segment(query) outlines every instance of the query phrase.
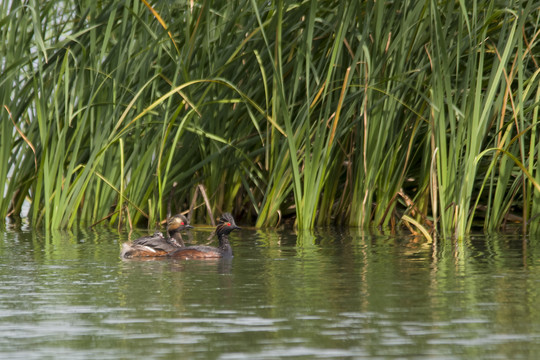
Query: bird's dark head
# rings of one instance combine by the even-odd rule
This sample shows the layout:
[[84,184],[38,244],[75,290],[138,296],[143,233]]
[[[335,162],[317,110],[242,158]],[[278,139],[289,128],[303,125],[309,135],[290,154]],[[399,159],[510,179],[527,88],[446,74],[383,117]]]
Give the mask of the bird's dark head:
[[167,228],[168,232],[175,231],[180,231],[193,228],[193,226],[189,225],[189,221],[188,220],[185,216],[181,214],[177,214],[169,218],[167,224]]
[[222,214],[219,220],[218,224],[216,228],[216,233],[219,234],[228,234],[234,230],[241,230],[241,228],[237,226],[233,217],[230,213],[226,213]]

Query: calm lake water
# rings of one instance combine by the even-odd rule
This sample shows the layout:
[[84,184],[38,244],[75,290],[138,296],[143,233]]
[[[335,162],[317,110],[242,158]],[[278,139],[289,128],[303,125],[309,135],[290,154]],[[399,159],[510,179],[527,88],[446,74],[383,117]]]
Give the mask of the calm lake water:
[[[149,261],[124,261],[119,258],[120,244],[129,239],[127,234],[103,229],[45,233],[9,229],[0,232],[0,359],[389,359],[535,359],[540,352],[540,239],[515,236],[473,236],[460,242],[447,240],[432,244],[416,238],[370,235],[354,229],[334,229],[297,233],[243,229],[230,235],[235,258],[229,261],[173,260]],[[194,229],[188,236],[191,243],[205,243],[211,229]],[[137,230],[131,238],[147,234]]]

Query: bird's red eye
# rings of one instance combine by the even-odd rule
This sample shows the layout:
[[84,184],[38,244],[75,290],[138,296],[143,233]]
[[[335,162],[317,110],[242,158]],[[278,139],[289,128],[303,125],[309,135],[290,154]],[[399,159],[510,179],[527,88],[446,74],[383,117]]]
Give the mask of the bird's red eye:
[[229,222],[228,221],[227,226],[231,226],[231,223]]
[[181,225],[184,225],[184,222],[181,222]]

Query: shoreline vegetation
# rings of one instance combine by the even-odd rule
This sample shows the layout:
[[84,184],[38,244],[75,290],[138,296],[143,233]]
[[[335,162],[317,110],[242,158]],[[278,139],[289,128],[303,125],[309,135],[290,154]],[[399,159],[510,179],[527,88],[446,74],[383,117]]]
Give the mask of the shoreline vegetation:
[[511,223],[525,233],[540,233],[540,173],[538,168],[540,88],[540,3],[533,1],[261,1],[35,1],[7,0],[0,4],[0,185],[4,192],[0,204],[1,216],[20,216],[24,204],[29,204],[28,219],[33,226],[68,229],[78,223],[106,222],[120,228],[148,224],[149,228],[172,213],[192,208],[192,223],[211,223],[212,213],[231,211],[239,221],[261,227],[289,223],[303,230],[325,225],[403,229],[425,234],[461,237],[472,231],[502,231]]

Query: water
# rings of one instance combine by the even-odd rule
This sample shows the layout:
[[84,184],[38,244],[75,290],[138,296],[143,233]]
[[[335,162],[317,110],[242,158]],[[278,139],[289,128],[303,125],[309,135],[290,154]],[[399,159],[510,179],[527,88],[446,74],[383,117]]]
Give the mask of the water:
[[[540,351],[540,240],[513,236],[472,237],[460,243],[449,241],[432,244],[411,237],[371,236],[355,230],[323,230],[307,233],[243,230],[230,235],[235,255],[231,261],[164,260],[160,261],[124,261],[119,258],[120,245],[128,235],[102,229],[89,231],[41,233],[9,230],[0,233],[0,358],[11,359],[401,359],[534,359]],[[189,242],[204,243],[210,230],[198,229],[191,232]],[[146,234],[139,230],[133,237]]]

